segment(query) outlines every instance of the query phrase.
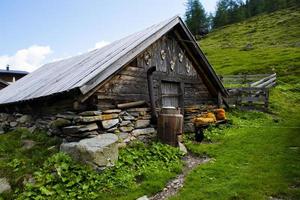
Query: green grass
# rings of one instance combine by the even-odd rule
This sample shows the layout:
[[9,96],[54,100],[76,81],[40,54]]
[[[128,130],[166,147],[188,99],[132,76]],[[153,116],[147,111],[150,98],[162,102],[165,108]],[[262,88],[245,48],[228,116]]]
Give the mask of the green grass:
[[[210,130],[205,133],[212,142],[200,144],[187,140],[188,149],[199,155],[208,155],[214,159],[210,163],[200,166],[189,175],[182,190],[173,199],[252,199],[267,199],[273,197],[288,199],[300,199],[300,109],[299,105],[300,101],[300,52],[299,48],[300,28],[300,11],[293,9],[287,9],[268,15],[262,15],[237,24],[231,25],[215,31],[199,42],[218,74],[236,74],[241,73],[252,74],[277,72],[279,76],[277,88],[272,89],[270,97],[270,110],[272,114],[268,114],[253,112],[232,111],[228,116],[233,122],[231,127]],[[241,50],[248,44],[252,44],[253,49],[248,51]]]
[[[199,41],[200,46],[204,51],[210,62],[219,74],[233,74],[246,73],[250,74],[265,73],[272,73],[273,70],[278,73],[281,77],[288,76],[288,80],[292,83],[296,83],[300,76],[300,18],[300,9],[286,9],[267,15],[257,16],[243,22],[218,29],[207,35],[203,40]],[[244,51],[243,48],[248,44],[252,44],[252,50]]]
[[[170,199],[267,199],[271,196],[276,197],[295,199],[300,199],[300,128],[296,129],[282,127],[299,126],[299,123],[291,123],[282,118],[279,118],[279,123],[274,121],[270,115],[253,112],[234,112],[228,117],[234,121],[232,127],[224,129],[218,137],[214,137],[213,143],[197,144],[191,141],[187,141],[188,148],[193,152],[199,155],[208,155],[213,158],[213,162],[200,166],[187,177],[184,187],[177,196]],[[295,115],[292,117],[300,117]],[[277,121],[279,116],[276,116]]]
[[[56,138],[47,136],[47,134],[43,132],[39,132],[31,133],[26,129],[16,129],[18,130],[1,135],[0,136],[0,177],[7,177],[13,189],[22,188],[23,181],[33,175],[33,173],[41,167],[46,159],[50,156],[58,152],[58,144],[61,142]],[[31,140],[35,142],[35,145],[30,149],[26,149],[22,148],[22,140]],[[4,197],[8,199],[12,198],[12,193],[3,194],[3,198]]]

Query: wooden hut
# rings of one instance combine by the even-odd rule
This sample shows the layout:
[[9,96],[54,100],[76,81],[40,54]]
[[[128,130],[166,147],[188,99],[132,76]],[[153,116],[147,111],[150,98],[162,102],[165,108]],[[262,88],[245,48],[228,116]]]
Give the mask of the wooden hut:
[[206,104],[212,104],[216,105],[221,103],[222,96],[227,94],[222,84],[192,35],[180,17],[176,16],[146,29],[114,42],[104,47],[71,58],[47,64],[0,91],[0,109],[8,111],[33,112],[58,112],[64,110],[78,110],[115,108],[118,104],[136,101],[145,102],[154,109],[166,106],[171,106],[183,108],[187,106]]

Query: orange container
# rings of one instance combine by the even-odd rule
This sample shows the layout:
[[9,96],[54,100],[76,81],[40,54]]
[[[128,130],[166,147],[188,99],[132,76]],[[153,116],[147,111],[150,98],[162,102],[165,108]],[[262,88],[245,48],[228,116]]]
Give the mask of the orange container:
[[216,109],[215,111],[217,121],[218,120],[225,120],[226,118],[225,110],[221,108],[222,109]]

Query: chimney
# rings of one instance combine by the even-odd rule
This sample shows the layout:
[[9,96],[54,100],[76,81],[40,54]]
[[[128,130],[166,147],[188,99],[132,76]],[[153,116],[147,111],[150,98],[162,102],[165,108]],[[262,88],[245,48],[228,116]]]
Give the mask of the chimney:
[[7,71],[9,71],[9,65],[7,65],[6,68]]

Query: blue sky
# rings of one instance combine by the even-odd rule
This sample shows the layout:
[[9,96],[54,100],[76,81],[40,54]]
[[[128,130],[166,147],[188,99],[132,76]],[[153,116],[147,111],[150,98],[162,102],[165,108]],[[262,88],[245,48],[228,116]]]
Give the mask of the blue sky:
[[[12,69],[19,69],[32,71],[44,63],[67,57],[73,56],[104,45],[115,40],[142,29],[178,14],[183,16],[185,9],[185,0],[86,0],[28,0],[24,1],[20,0],[0,0],[0,68],[4,68],[6,64],[10,64]],[[213,12],[217,0],[201,0],[205,8],[209,12]]]

